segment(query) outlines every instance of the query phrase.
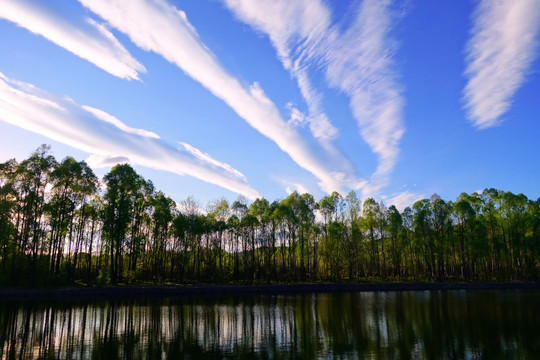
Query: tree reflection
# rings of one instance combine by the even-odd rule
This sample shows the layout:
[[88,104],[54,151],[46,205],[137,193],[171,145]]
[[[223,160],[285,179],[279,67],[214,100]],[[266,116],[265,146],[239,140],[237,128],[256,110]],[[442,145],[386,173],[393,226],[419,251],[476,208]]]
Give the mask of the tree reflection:
[[390,292],[212,298],[122,301],[106,301],[87,303],[59,302],[42,304],[35,302],[24,303],[0,302],[0,359],[103,359],[114,358],[137,359],[216,358],[331,358],[413,359],[421,357],[443,359],[466,358],[540,358],[540,331],[537,326],[540,321],[540,293],[525,291],[453,291],[449,292]]

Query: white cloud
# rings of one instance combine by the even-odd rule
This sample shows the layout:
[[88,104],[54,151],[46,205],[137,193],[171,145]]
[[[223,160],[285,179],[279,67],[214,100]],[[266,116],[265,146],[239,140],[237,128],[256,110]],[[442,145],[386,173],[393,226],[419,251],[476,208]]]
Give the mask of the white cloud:
[[287,194],[289,194],[289,195],[295,191],[297,191],[299,194],[310,193],[310,192],[303,184],[291,182],[284,182],[287,184],[286,189]]
[[145,137],[155,138],[159,139],[159,136],[153,132],[142,129],[138,129],[130,127],[125,124],[115,117],[99,109],[88,106],[80,106],[85,110],[93,114],[96,118],[111,124],[123,131]]
[[407,190],[391,198],[387,201],[388,206],[393,205],[401,212],[407,207],[411,207],[417,201],[421,200],[425,198],[425,196],[418,194],[413,193]]
[[339,155],[329,141],[337,135],[337,131],[321,108],[322,95],[314,89],[309,79],[308,70],[324,68],[329,85],[349,96],[353,115],[357,119],[361,135],[378,157],[379,164],[369,183],[357,180],[354,188],[365,187],[362,192],[375,193],[384,185],[397,160],[400,140],[404,131],[401,115],[403,100],[392,60],[395,48],[389,34],[395,19],[390,9],[390,1],[366,0],[359,6],[351,24],[344,32],[337,24],[333,24],[330,11],[322,1],[312,0],[289,1],[285,0],[264,0],[255,2],[248,0],[223,0],[230,10],[242,21],[249,24],[257,30],[268,35],[274,46],[280,59],[296,80],[309,109],[308,121],[313,135],[324,143],[324,147],[329,151]]
[[370,0],[364,0],[359,9],[354,20],[346,32],[339,35],[329,47],[326,58],[328,62],[327,75],[330,85],[335,87],[346,93],[350,98],[350,104],[354,117],[357,119],[362,137],[368,144],[379,159],[379,164],[375,172],[371,177],[371,181],[376,186],[383,186],[396,163],[399,152],[399,143],[404,131],[401,113],[404,101],[401,95],[400,86],[397,82],[393,61],[395,46],[389,35],[392,28],[393,19],[390,8],[390,1]]
[[84,161],[92,168],[107,168],[112,167],[118,164],[130,163],[129,158],[122,156],[116,156],[104,155],[92,154]]
[[2,0],[0,4],[0,17],[10,21],[34,33],[42,36],[59,46],[88,61],[115,76],[125,79],[139,79],[139,73],[147,72],[145,67],[132,57],[129,53],[106,27],[91,19],[75,24],[56,14],[41,1],[31,0]]
[[540,26],[540,2],[536,0],[506,0],[492,1],[484,0],[479,3],[473,19],[474,23],[470,39],[467,45],[467,64],[465,75],[469,80],[464,90],[465,107],[469,118],[477,128],[482,129],[492,127],[500,121],[500,117],[510,108],[513,95],[525,80],[531,64],[534,60],[538,33]]
[[166,144],[152,133],[137,129],[130,128],[119,120],[103,122],[103,118],[109,119],[113,116],[96,109],[89,112],[88,107],[80,106],[72,100],[55,96],[31,85],[11,80],[0,73],[0,120],[47,137],[91,154],[88,160],[90,164],[100,167],[122,162],[126,162],[181,175],[189,175],[240,194],[252,199],[259,197],[257,191],[250,187],[244,175],[229,166],[218,161],[192,147],[187,151],[182,151]]
[[285,0],[263,0],[255,2],[247,0],[223,0],[239,19],[249,24],[259,31],[268,35],[273,44],[282,63],[294,78],[308,107],[309,113],[305,120],[309,123],[313,136],[321,141],[330,141],[338,135],[338,131],[324,112],[322,106],[322,96],[314,87],[311,82],[307,71],[311,61],[322,42],[326,39],[330,25],[330,15],[328,9],[318,1],[306,0],[289,1]]
[[184,13],[163,0],[131,0],[127,1],[87,0],[78,0],[81,4],[107,21],[110,25],[127,34],[134,43],[142,49],[160,54],[229,105],[236,113],[262,134],[272,140],[300,166],[315,175],[320,181],[320,186],[327,192],[341,189],[344,184],[335,181],[330,172],[335,171],[342,171],[350,175],[347,181],[356,182],[351,165],[344,159],[323,160],[326,148],[314,148],[299,134],[297,130],[282,118],[277,108],[256,82],[247,88],[241,85],[239,81],[222,67],[214,55],[203,43]]
[[288,123],[294,126],[304,126],[306,123],[306,115],[292,104],[293,103],[288,103],[286,107],[289,111],[290,115],[289,118]]
[[187,151],[197,158],[203,161],[214,165],[234,174],[239,178],[244,179],[246,182],[247,180],[244,175],[226,163],[220,162],[214,159],[208,154],[203,152],[189,144],[184,142],[179,142],[184,148]]
[[296,80],[302,95],[308,105],[309,115],[306,119],[309,123],[311,132],[314,137],[324,142],[329,142],[338,136],[338,131],[324,112],[322,106],[322,95],[316,91],[312,84],[304,67],[299,65],[299,62],[297,61],[294,68],[289,70]]

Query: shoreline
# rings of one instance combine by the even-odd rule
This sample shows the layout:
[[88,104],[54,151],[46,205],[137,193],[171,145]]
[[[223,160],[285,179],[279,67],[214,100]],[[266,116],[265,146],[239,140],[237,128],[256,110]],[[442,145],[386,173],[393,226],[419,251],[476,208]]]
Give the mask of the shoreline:
[[468,283],[394,283],[313,283],[254,285],[210,285],[128,286],[102,287],[75,287],[48,289],[0,289],[0,301],[27,300],[95,300],[113,299],[118,300],[171,298],[202,296],[268,295],[304,294],[312,293],[365,292],[388,291],[437,291],[460,290],[540,290],[540,282],[490,282]]

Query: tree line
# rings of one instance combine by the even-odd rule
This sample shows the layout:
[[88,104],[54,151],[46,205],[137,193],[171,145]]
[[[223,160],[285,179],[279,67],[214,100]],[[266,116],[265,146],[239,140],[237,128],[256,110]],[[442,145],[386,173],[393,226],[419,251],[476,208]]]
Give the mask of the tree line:
[[206,212],[202,212],[192,198],[185,199],[180,206],[141,176],[128,164],[115,165],[100,181],[87,164],[68,157],[59,162],[51,154],[49,146],[43,145],[20,163],[13,159],[0,164],[0,286],[48,286],[68,284],[106,285],[144,283],[258,283],[324,281],[487,281],[538,280],[540,272],[540,199],[532,200],[523,195],[492,189],[468,194],[462,192],[455,201],[445,201],[437,195],[416,202],[402,211],[370,198],[361,202],[354,191],[344,196],[335,192],[317,201],[311,194],[294,192],[285,198],[271,202],[261,197],[250,203],[243,196],[230,204],[225,198],[209,203]]

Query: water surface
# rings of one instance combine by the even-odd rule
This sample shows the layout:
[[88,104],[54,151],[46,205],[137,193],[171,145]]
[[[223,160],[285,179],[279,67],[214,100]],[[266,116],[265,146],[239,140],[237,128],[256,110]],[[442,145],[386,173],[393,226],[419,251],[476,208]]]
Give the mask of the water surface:
[[117,358],[136,359],[217,358],[339,358],[376,359],[540,359],[540,291],[504,290],[474,291],[367,292],[187,298],[124,301],[57,302],[0,302],[0,359],[60,358],[65,359]]

